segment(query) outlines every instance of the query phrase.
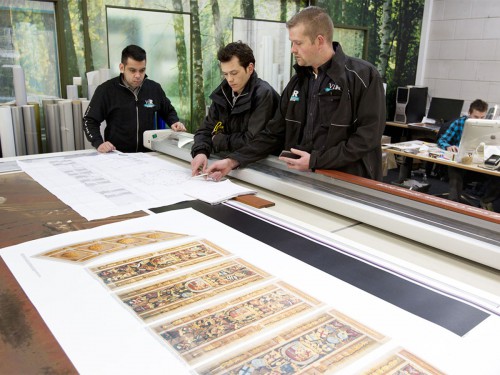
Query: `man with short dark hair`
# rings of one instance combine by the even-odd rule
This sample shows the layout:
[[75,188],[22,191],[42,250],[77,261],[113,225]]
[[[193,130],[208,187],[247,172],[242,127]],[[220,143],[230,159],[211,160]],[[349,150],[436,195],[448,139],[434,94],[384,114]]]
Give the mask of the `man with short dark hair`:
[[[89,142],[100,152],[109,152],[115,149],[124,152],[140,152],[151,151],[143,146],[143,132],[157,128],[159,116],[175,131],[186,131],[185,126],[181,123],[174,108],[159,84],[147,78],[146,71],[146,51],[140,47],[133,44],[123,48],[120,65],[120,75],[105,82],[98,86],[92,98],[88,108],[83,118],[84,131]],[[103,139],[100,130],[102,121],[107,121]]]
[[303,171],[318,169],[333,169],[376,180],[382,180],[382,164],[381,139],[385,125],[385,96],[381,77],[375,67],[366,61],[345,55],[339,43],[333,41],[333,22],[325,10],[311,5],[295,15],[287,24],[292,52],[296,59],[296,75],[292,77],[282,95],[279,109],[264,131],[260,133],[251,144],[228,155],[226,159],[215,162],[207,170],[213,179],[218,180],[238,166],[243,167],[267,156],[276,147],[284,143],[284,148],[295,154],[298,158],[279,157],[292,169]]
[[439,147],[448,151],[458,152],[458,146],[460,142],[462,135],[464,127],[465,122],[468,118],[477,119],[483,119],[486,117],[486,113],[488,109],[488,104],[484,101],[480,99],[476,99],[470,104],[468,114],[459,118],[450,123],[448,127],[444,133],[439,138],[437,143]]
[[240,41],[229,44],[219,50],[217,56],[224,79],[220,85],[209,95],[212,102],[208,114],[195,134],[191,152],[193,159],[191,163],[193,176],[206,171],[208,159],[211,153],[232,152],[250,143],[272,117],[278,105],[279,95],[269,84],[258,77],[255,68],[255,60],[252,49],[246,44]]
[[[463,132],[465,123],[468,118],[477,119],[485,119],[488,108],[488,103],[480,99],[476,99],[469,105],[468,115],[459,118],[452,122],[444,133],[440,137],[437,143],[440,148],[453,152],[457,152]],[[463,190],[464,178],[467,173],[466,170],[460,168],[448,167],[449,189],[448,199],[453,201],[460,202]],[[488,210],[493,211],[493,202],[500,197],[500,178],[492,176],[487,178],[485,185],[485,192],[480,201],[481,207]],[[484,176],[476,175],[480,178]],[[474,175],[472,172],[468,175]],[[457,162],[461,162],[459,159]]]

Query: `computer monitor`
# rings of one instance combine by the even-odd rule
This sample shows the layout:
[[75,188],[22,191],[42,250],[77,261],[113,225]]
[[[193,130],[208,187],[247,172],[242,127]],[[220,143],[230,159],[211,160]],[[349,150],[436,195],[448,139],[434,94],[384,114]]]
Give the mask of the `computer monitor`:
[[459,146],[456,161],[461,163],[464,156],[469,156],[473,157],[474,152],[481,143],[483,143],[487,146],[500,146],[500,120],[474,119],[467,119],[465,122],[463,132]]
[[425,117],[435,120],[436,123],[444,123],[455,119],[460,117],[464,101],[465,100],[432,97],[427,116]]

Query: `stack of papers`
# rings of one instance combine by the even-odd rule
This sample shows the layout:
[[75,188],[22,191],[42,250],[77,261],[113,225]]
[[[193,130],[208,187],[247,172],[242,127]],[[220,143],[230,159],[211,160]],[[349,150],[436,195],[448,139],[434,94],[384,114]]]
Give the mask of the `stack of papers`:
[[386,148],[390,148],[409,153],[416,154],[420,152],[421,152],[424,148],[426,152],[431,144],[425,143],[427,142],[421,141],[416,140],[414,141],[410,141],[391,144],[384,144],[383,146]]
[[225,180],[220,182],[216,182],[208,180],[197,180],[196,183],[194,181],[190,182],[189,187],[185,192],[185,194],[193,198],[195,198],[211,204],[218,204],[238,196],[258,193],[254,190],[243,187],[233,183],[229,180]]

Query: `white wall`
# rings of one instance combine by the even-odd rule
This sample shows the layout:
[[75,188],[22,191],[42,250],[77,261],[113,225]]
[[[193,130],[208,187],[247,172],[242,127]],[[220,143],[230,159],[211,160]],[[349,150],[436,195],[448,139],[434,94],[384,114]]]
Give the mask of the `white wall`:
[[463,112],[467,111],[471,101],[478,98],[485,100],[490,104],[500,104],[500,0],[426,0],[425,5],[422,35],[417,74],[416,84],[429,87],[429,96],[464,99]]

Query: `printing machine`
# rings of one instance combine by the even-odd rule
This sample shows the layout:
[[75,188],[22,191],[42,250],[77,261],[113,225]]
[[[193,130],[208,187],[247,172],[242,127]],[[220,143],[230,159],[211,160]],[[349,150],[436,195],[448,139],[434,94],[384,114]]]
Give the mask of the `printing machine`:
[[[500,215],[471,207],[470,212],[450,209],[450,201],[430,196],[431,204],[424,202],[430,198],[422,193],[412,192],[418,199],[412,199],[407,196],[396,195],[394,186],[365,179],[353,178],[345,174],[325,171],[307,172],[307,173],[290,170],[275,156],[268,157],[247,167],[231,171],[230,177],[280,194],[378,228],[488,266],[500,270]],[[190,149],[193,141],[193,135],[188,133],[177,133],[170,130],[153,130],[144,132],[144,146],[154,151],[162,153],[187,162],[191,161]]]

